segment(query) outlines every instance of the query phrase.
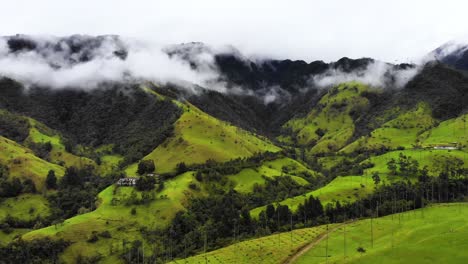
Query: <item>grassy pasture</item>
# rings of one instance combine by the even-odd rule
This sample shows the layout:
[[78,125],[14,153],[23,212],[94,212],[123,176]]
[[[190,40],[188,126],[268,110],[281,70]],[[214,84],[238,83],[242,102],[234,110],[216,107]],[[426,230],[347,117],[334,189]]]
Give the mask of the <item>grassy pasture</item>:
[[[468,245],[468,204],[441,204],[426,208],[378,218],[372,219],[372,234],[370,219],[362,220],[348,224],[345,228],[341,227],[330,234],[328,241],[328,262],[325,256],[327,240],[323,240],[300,258],[297,263],[432,263],[465,263],[468,256],[466,249]],[[362,254],[357,252],[357,247],[362,247],[367,251]]]
[[437,122],[431,115],[431,110],[429,106],[421,103],[413,109],[405,112],[398,109],[394,109],[393,112],[401,112],[397,117],[385,123],[380,127],[372,131],[369,137],[362,137],[345,147],[340,151],[347,153],[358,150],[367,149],[371,150],[383,147],[394,149],[398,147],[411,148],[417,145],[420,145],[423,137],[421,134],[435,126]]
[[365,171],[367,174],[371,174],[372,172],[377,171],[380,173],[386,174],[390,173],[387,167],[387,162],[393,158],[397,161],[400,154],[401,153],[407,156],[410,156],[418,161],[420,167],[428,166],[429,174],[433,176],[437,176],[444,168],[445,161],[451,159],[456,158],[460,160],[464,161],[464,167],[468,169],[468,164],[467,160],[468,156],[466,152],[459,150],[446,150],[424,149],[409,150],[395,151],[389,152],[379,156],[374,156],[363,162],[370,162],[375,164],[374,168],[370,168]]
[[424,138],[423,145],[428,146],[449,144],[455,142],[466,151],[468,143],[467,123],[468,115],[462,115],[462,116],[442,122],[437,126],[421,135],[422,138]]
[[[295,211],[299,205],[305,202],[303,201],[311,195],[319,198],[324,206],[329,203],[337,201],[343,202],[347,201],[352,202],[369,194],[375,189],[375,184],[370,176],[339,176],[325,186],[316,190],[306,193],[302,195],[289,198],[282,201],[278,204],[288,205],[291,210]],[[257,218],[261,211],[266,209],[266,206],[262,206],[251,210],[251,215],[256,218]]]
[[29,120],[31,126],[28,137],[25,142],[41,143],[45,143],[50,142],[52,146],[52,149],[49,155],[50,162],[61,165],[65,167],[70,167],[72,166],[80,168],[87,165],[91,165],[97,167],[96,163],[92,160],[88,158],[75,155],[66,151],[61,136],[56,132],[35,120],[30,118]]
[[43,184],[49,170],[54,170],[58,178],[64,174],[64,168],[56,164],[51,163],[39,158],[29,149],[15,142],[4,137],[0,136],[0,163],[8,166],[10,177],[17,177],[24,180],[28,178],[33,180],[38,190],[42,189]]
[[[290,176],[299,184],[303,185],[307,185],[308,183],[305,179],[298,176],[301,173],[306,172],[315,177],[319,177],[319,174],[307,168],[300,163],[292,159],[288,158],[281,158],[279,159],[265,162],[264,164],[255,168],[248,168],[244,169],[238,173],[233,175],[227,176],[236,183],[235,190],[242,193],[247,193],[252,191],[255,184],[261,185],[265,183],[265,179],[262,176],[269,178],[285,176]],[[287,172],[283,172],[283,167],[285,168]]]
[[[107,257],[114,254],[119,254],[123,249],[122,240],[132,241],[138,239],[144,241],[139,230],[140,227],[147,227],[151,228],[162,227],[169,223],[176,212],[184,209],[184,204],[188,196],[194,195],[188,187],[191,182],[194,181],[193,172],[187,172],[172,179],[165,182],[165,188],[160,192],[154,191],[156,199],[148,204],[140,205],[128,205],[125,203],[133,193],[134,187],[121,187],[111,186],[102,191],[98,196],[100,203],[99,207],[94,211],[76,216],[65,220],[63,223],[36,230],[23,235],[23,239],[29,240],[46,236],[52,236],[56,238],[63,238],[75,242],[63,254],[63,260],[67,262],[72,262],[76,259],[78,255],[89,256],[94,256],[98,254]],[[101,239],[95,243],[90,243],[86,240],[91,236],[93,232],[99,233],[105,231],[110,231],[112,238]],[[141,192],[136,192],[137,197],[141,197]],[[136,214],[131,213],[132,208],[135,208]],[[113,254],[110,253],[112,247]]]
[[38,194],[22,194],[22,195],[15,197],[3,199],[0,203],[0,222],[4,220],[8,215],[16,219],[27,221],[33,220],[37,217],[46,217],[50,215],[50,211],[49,204],[46,198]]
[[310,241],[314,240],[326,230],[325,226],[294,230],[291,232],[287,232],[275,234],[255,239],[248,240],[236,243],[232,245],[213,251],[176,261],[170,262],[174,264],[178,263],[201,264],[208,262],[209,263],[281,263],[294,253],[301,247]]
[[[299,144],[306,145],[317,142],[311,149],[312,153],[318,153],[334,151],[338,150],[345,146],[347,142],[352,136],[354,132],[354,122],[349,112],[367,107],[369,101],[365,98],[360,96],[360,93],[368,89],[368,87],[358,83],[352,82],[339,85],[331,90],[325,95],[321,99],[318,104],[319,106],[303,118],[296,118],[287,122],[283,127],[292,129],[294,133],[296,133]],[[278,140],[289,140],[283,137]],[[322,135],[316,131],[322,130]]]
[[[168,139],[150,153],[143,159],[153,159],[156,165],[156,171],[160,173],[173,172],[177,164],[181,162],[188,164],[198,164],[203,163],[210,159],[221,162],[240,157],[250,157],[256,153],[269,151],[274,152],[281,150],[268,141],[242,129],[234,126],[228,123],[217,119],[203,112],[191,104],[183,105],[179,104],[185,111],[175,124],[174,135]],[[133,164],[126,169],[127,175],[135,175],[138,164]]]

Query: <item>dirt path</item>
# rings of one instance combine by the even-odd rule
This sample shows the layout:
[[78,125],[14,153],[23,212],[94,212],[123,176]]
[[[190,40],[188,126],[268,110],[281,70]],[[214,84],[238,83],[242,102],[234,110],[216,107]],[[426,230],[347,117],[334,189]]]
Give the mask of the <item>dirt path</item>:
[[321,234],[309,244],[307,244],[301,248],[293,255],[287,258],[283,263],[284,264],[292,264],[294,263],[303,255],[322,241],[326,238],[327,238],[329,234],[335,231],[344,225],[345,225],[351,222],[351,221],[343,223],[337,226],[332,229],[328,230],[328,232],[325,232]]

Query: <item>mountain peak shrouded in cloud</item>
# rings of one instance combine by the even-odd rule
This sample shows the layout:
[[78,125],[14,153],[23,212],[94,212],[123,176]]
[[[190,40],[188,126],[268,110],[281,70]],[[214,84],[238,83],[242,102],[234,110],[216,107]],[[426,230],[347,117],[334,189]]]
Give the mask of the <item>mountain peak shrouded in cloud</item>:
[[161,84],[171,83],[193,92],[199,87],[216,91],[260,96],[267,104],[279,98],[286,99],[292,94],[300,93],[309,89],[327,87],[349,81],[357,81],[373,86],[399,88],[404,86],[418,71],[419,67],[407,64],[394,65],[369,58],[353,59],[345,57],[329,64],[322,61],[282,60],[253,56],[246,56],[239,50],[232,46],[223,46],[215,47],[199,42],[193,42],[181,44],[163,45],[151,41],[127,38],[114,35],[91,36],[85,35],[72,35],[68,37],[16,35],[0,37],[0,75],[18,80],[28,85],[57,88],[74,87],[85,89],[92,89],[106,82],[128,82],[151,81]]
[[167,82],[171,81],[189,83],[204,86],[205,80],[212,78],[212,73],[207,71],[203,72],[192,70],[187,61],[177,58],[172,58],[163,50],[163,46],[155,43],[110,35],[100,36],[92,36],[74,35],[67,37],[35,36],[17,35],[13,36],[0,38],[0,74],[20,80],[27,84],[54,87],[70,87],[93,88],[101,82],[135,80],[148,80],[158,82]]
[[468,37],[463,39],[459,39],[450,41],[442,45],[430,53],[426,56],[429,61],[434,59],[440,61],[445,64],[447,64],[461,70],[468,70]]

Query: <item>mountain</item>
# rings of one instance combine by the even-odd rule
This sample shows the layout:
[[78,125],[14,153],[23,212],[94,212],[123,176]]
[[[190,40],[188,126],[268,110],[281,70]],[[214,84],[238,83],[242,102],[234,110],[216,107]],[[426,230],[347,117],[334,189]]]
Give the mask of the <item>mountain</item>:
[[468,70],[468,43],[461,43],[457,41],[453,41],[445,44],[439,47],[429,54],[430,57],[433,57],[438,60],[445,64],[450,65],[458,69],[463,70]]
[[[426,239],[424,230],[436,226],[441,234],[452,234],[461,241],[466,221],[461,217],[462,205],[449,203],[465,201],[468,188],[468,134],[465,127],[468,114],[468,76],[459,62],[463,57],[451,56],[421,65],[403,64],[395,65],[368,58],[355,59],[343,58],[335,62],[311,62],[247,57],[233,47],[217,49],[199,42],[168,46],[158,51],[137,45],[117,36],[78,36],[41,38],[23,35],[0,38],[0,60],[11,62],[31,58],[47,68],[42,74],[55,76],[36,82],[22,74],[1,76],[0,84],[0,263],[40,262],[87,263],[160,263],[208,260],[223,263],[282,262],[291,259],[313,262],[317,244],[330,234],[330,246],[343,245],[344,226],[355,237],[348,240],[349,257],[356,261],[375,255],[386,260],[392,257],[382,251],[392,247],[393,232],[400,237],[399,255],[415,251],[423,257],[431,257],[411,238],[409,225],[419,224],[418,239]],[[143,52],[145,60],[152,59],[151,52],[163,52],[157,56],[184,77],[195,74],[201,82],[189,83],[190,78],[165,80],[137,74],[131,66],[137,52]],[[97,62],[104,72],[117,65],[125,70],[112,72],[112,78],[89,78],[94,82],[46,82],[73,73],[84,79],[76,70]],[[444,239],[431,239],[431,246],[443,247]],[[335,246],[329,253],[338,263],[341,259]],[[462,229],[446,231],[456,221]],[[440,48],[434,52],[441,56],[448,49]],[[375,247],[369,246],[369,236],[376,241]],[[439,222],[450,214],[450,222]],[[428,209],[428,204],[443,203]]]

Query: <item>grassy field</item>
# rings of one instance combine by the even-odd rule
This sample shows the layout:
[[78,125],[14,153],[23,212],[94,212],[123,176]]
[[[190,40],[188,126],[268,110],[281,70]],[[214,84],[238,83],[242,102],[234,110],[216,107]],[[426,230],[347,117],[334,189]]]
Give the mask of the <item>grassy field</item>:
[[5,199],[0,202],[0,222],[2,222],[8,215],[16,219],[27,221],[33,220],[37,217],[46,217],[50,215],[50,211],[49,204],[46,198],[38,194],[23,194],[17,197],[9,198]]
[[21,236],[21,235],[30,231],[30,229],[13,229],[11,233],[5,233],[2,231],[0,231],[0,246],[4,246],[6,245],[15,239]]
[[375,171],[378,171],[379,173],[388,174],[387,162],[393,158],[397,161],[400,154],[401,153],[407,156],[410,156],[418,161],[420,168],[427,166],[429,170],[429,174],[433,176],[437,176],[443,170],[447,160],[456,158],[464,162],[464,167],[468,169],[468,163],[466,159],[468,156],[466,152],[459,150],[446,150],[424,149],[419,150],[409,150],[395,151],[389,152],[379,156],[372,157],[363,162],[370,162],[375,164],[374,167],[366,170],[366,173],[370,174]]
[[17,177],[21,179],[25,179],[28,178],[33,180],[38,190],[41,190],[45,179],[49,170],[54,170],[58,178],[64,174],[64,167],[46,161],[34,155],[32,151],[15,142],[4,137],[0,136],[0,163],[9,167],[10,177]]
[[422,138],[424,138],[423,145],[427,146],[440,145],[444,145],[449,144],[454,142],[458,143],[458,145],[466,150],[468,143],[468,136],[466,123],[468,115],[462,115],[462,116],[452,119],[447,120],[441,123],[436,127],[428,131],[421,135]]
[[[305,179],[298,176],[302,173],[307,173],[314,177],[319,177],[319,174],[307,168],[300,163],[292,159],[288,158],[283,158],[275,160],[266,162],[259,167],[251,168],[247,168],[236,174],[227,176],[236,183],[235,190],[239,192],[244,193],[252,192],[254,184],[258,184],[261,185],[265,183],[265,179],[262,177],[264,176],[268,178],[286,176],[291,176],[298,184],[305,185],[309,183]],[[285,168],[285,171],[282,169]]]
[[[401,113],[395,118],[385,123],[379,128],[371,132],[370,136],[366,137],[362,137],[341,150],[346,153],[366,149],[371,150],[383,147],[394,149],[398,147],[411,148],[421,143],[421,134],[434,126],[437,122],[432,118],[430,106],[420,103],[415,109]],[[397,108],[394,112],[401,112]]]
[[[66,220],[61,224],[51,226],[33,231],[28,233],[23,236],[24,239],[32,239],[47,236],[53,236],[56,238],[63,238],[71,241],[76,242],[65,251],[62,259],[68,262],[73,262],[78,255],[89,256],[94,256],[99,254],[106,257],[121,252],[123,240],[132,241],[138,239],[144,241],[141,236],[140,227],[154,228],[166,226],[177,212],[184,209],[184,204],[189,196],[198,195],[188,188],[189,184],[194,181],[193,172],[188,172],[174,178],[165,182],[165,188],[160,192],[154,191],[155,199],[148,204],[140,205],[130,205],[126,204],[134,193],[138,199],[142,193],[134,191],[134,187],[121,187],[111,186],[102,191],[99,195],[100,204],[98,208],[94,211],[76,216]],[[113,238],[101,239],[95,243],[90,243],[86,241],[95,231],[97,233],[108,230],[111,234]],[[136,211],[135,215],[131,213],[133,207]]]
[[239,242],[227,247],[216,250],[184,259],[171,262],[169,262],[174,264],[179,263],[200,264],[207,263],[283,263],[286,259],[297,251],[302,246],[315,239],[326,230],[325,226],[294,230],[291,232],[286,232],[272,235],[250,240]]
[[[321,99],[318,104],[319,106],[307,115],[306,117],[293,119],[287,122],[283,127],[292,129],[296,133],[299,144],[306,145],[316,142],[310,151],[313,153],[318,153],[336,151],[345,146],[354,133],[354,123],[350,113],[352,110],[363,109],[368,106],[368,100],[360,95],[361,92],[367,90],[367,86],[353,82],[340,85],[332,89],[325,95]],[[283,142],[288,142],[289,139],[282,137]],[[319,128],[323,135],[317,132]]]
[[[253,134],[223,121],[217,119],[203,112],[191,104],[183,105],[179,104],[185,111],[175,124],[174,136],[171,137],[144,158],[154,160],[157,172],[162,173],[174,171],[178,163],[183,162],[187,164],[198,164],[203,163],[210,159],[221,162],[240,157],[250,157],[256,153],[269,151],[274,152],[281,150],[266,139],[260,138]],[[136,163],[126,169],[127,175],[135,175],[137,167]]]
[[70,167],[72,166],[80,168],[87,165],[91,165],[97,167],[96,163],[92,160],[88,158],[84,157],[77,156],[73,154],[66,151],[62,139],[58,133],[47,127],[43,124],[33,119],[29,118],[30,124],[30,128],[29,135],[25,142],[43,143],[50,142],[52,146],[52,149],[49,155],[50,162],[61,165],[65,167]]
[[[378,218],[372,220],[372,234],[371,230],[371,220],[362,220],[348,224],[331,233],[328,240],[323,240],[300,258],[297,263],[423,263],[465,263],[468,258],[468,211],[468,204],[443,204],[404,213]],[[357,252],[357,247],[362,247],[367,251],[362,254]],[[327,242],[328,244],[328,261],[325,256]]]
[[[325,186],[316,190],[312,191],[308,193],[283,200],[278,204],[288,205],[291,210],[296,210],[299,204],[303,203],[305,199],[312,195],[319,198],[324,206],[329,203],[332,203],[338,201],[343,202],[347,201],[351,202],[368,195],[375,189],[375,185],[370,176],[347,176],[343,177],[339,176]],[[257,218],[261,211],[266,209],[266,206],[262,206],[251,210],[251,215],[256,218]]]

